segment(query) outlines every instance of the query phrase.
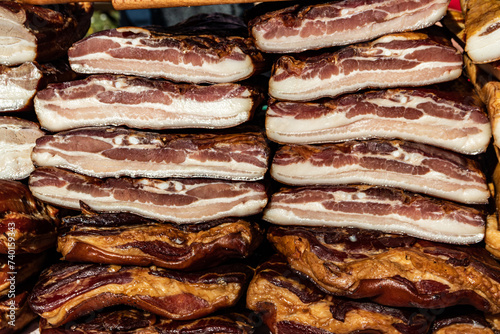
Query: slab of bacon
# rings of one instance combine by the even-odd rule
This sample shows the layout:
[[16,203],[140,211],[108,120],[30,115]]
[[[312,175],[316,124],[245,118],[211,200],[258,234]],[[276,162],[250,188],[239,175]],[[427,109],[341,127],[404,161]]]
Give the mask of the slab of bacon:
[[40,201],[33,197],[27,186],[20,182],[16,181],[0,180],[0,254],[8,254],[10,249],[14,248],[15,254],[26,253],[39,253],[56,245],[57,238],[56,229],[59,222],[58,212],[55,208]]
[[26,289],[23,289],[12,298],[7,297],[0,299],[0,333],[5,334],[10,334],[19,333],[38,316],[31,310],[28,304],[28,299],[30,290]]
[[209,85],[177,84],[167,81],[120,75],[93,75],[85,79],[50,85],[45,89],[37,93],[34,102],[35,110],[42,127],[54,132],[87,126],[110,125],[124,125],[134,128],[162,129],[173,128],[226,128],[238,125],[249,120],[262,99],[262,95],[255,87],[234,83],[229,83]]
[[360,302],[339,298],[322,292],[306,278],[288,267],[281,258],[272,258],[258,267],[256,273],[249,286],[247,294],[247,307],[255,311],[263,313],[264,321],[274,334],[311,333],[333,333],[340,334],[373,333],[409,334],[426,333],[430,323],[424,315],[413,309],[401,310],[368,302]]
[[0,257],[0,297],[8,296],[6,298],[12,298],[15,293],[20,293],[22,287],[28,285],[35,280],[48,263],[48,253],[44,252],[39,254],[16,254],[11,251],[10,256],[2,254]]
[[75,3],[50,6],[35,6],[13,1],[0,1],[0,64],[9,65],[16,65],[35,60],[41,62],[50,61],[65,55],[69,47],[78,40],[84,37],[88,30],[93,12],[93,7],[91,3]]
[[123,27],[115,29],[102,31],[93,34],[73,44],[68,53],[71,67],[75,72],[88,74],[109,73],[135,75],[154,78],[162,78],[180,82],[203,83],[223,83],[239,81],[245,79],[262,70],[264,66],[264,59],[248,37],[232,36],[228,37],[209,34],[201,35],[184,35],[152,29],[133,27]]
[[272,226],[268,233],[268,238],[280,253],[284,255],[292,268],[305,274],[323,290],[336,295],[354,298],[369,298],[380,304],[400,307],[441,308],[457,305],[470,305],[481,311],[496,314],[500,313],[500,264],[481,246],[455,246],[417,239],[413,237],[359,229],[338,228],[282,227]]
[[35,168],[31,159],[32,150],[35,145],[37,139],[45,134],[36,123],[21,118],[5,116],[0,116],[0,155],[3,159],[0,159],[0,179],[9,180],[20,180],[26,178]]
[[348,46],[334,52],[308,57],[302,59],[286,55],[279,58],[275,64],[269,83],[269,94],[276,99],[299,101],[312,100],[324,97],[331,97],[368,88],[388,88],[404,86],[420,86],[448,81],[458,78],[462,71],[463,60],[460,53],[447,39],[420,32],[409,32],[386,35],[373,41]]
[[35,197],[52,204],[75,209],[80,209],[80,202],[86,203],[90,208],[96,211],[129,212],[158,220],[179,223],[198,223],[232,216],[237,217],[253,215],[260,213],[267,203],[267,194],[263,182],[242,182],[208,179],[145,179],[117,178],[101,179],[90,177],[53,167],[40,167],[31,174],[29,181],[30,188]]
[[385,138],[390,139],[395,138],[429,144],[465,154],[477,154],[485,151],[491,139],[491,125],[479,99],[475,99],[471,96],[465,96],[458,92],[452,93],[434,89],[408,89],[398,88],[388,90],[372,91],[356,94],[349,94],[333,99],[311,102],[297,102],[271,101],[266,113],[266,133],[269,139],[280,143],[297,144],[312,144],[345,141],[355,139]]
[[191,178],[212,178],[253,181],[263,179],[268,167],[270,151],[263,133],[257,132],[249,132],[218,134],[212,133],[190,134],[141,132],[124,128],[108,127],[91,127],[71,130],[53,135],[47,135],[37,140],[31,157],[36,166],[54,166],[69,169],[87,175],[98,177],[116,177],[125,176],[159,178],[174,177]]
[[342,143],[317,145],[287,145],[280,148],[275,154],[270,170],[272,177],[282,183],[293,185],[332,185],[358,183],[393,187],[426,194],[467,204],[480,203],[484,204],[488,202],[490,195],[485,176],[478,162],[463,155],[428,145],[396,140],[370,140],[368,141],[350,141]]
[[453,307],[444,310],[444,313],[439,314],[433,323],[429,332],[429,334],[459,334],[463,333],[478,334],[498,334],[498,327],[496,330],[494,325],[490,323],[483,313],[477,311],[466,307]]
[[155,265],[163,268],[181,270],[197,270],[218,265],[230,259],[241,259],[249,256],[262,240],[263,232],[257,223],[235,218],[228,218],[204,224],[186,225],[164,224],[127,213],[103,213],[99,214],[87,212],[81,216],[63,218],[62,231],[58,238],[58,251],[62,254],[63,259],[73,262],[107,263],[121,265],[135,265],[144,266]]
[[287,225],[353,227],[377,230],[389,233],[401,233],[433,241],[457,244],[470,244],[479,242],[483,240],[485,231],[486,218],[484,213],[473,208],[447,201],[394,189],[369,186],[346,185],[346,186],[284,188],[273,194],[262,218],[274,224]]
[[33,311],[41,316],[52,326],[60,326],[88,313],[113,305],[127,305],[142,309],[160,316],[178,320],[197,319],[221,309],[235,305],[244,292],[244,288],[253,272],[251,268],[243,265],[234,265],[214,268],[208,271],[184,273],[153,267],[145,267],[87,264],[75,264],[60,262],[46,269],[41,275],[30,296],[29,303]]
[[421,29],[432,25],[438,21],[445,15],[450,0],[403,1],[393,0],[345,0],[339,1],[308,5],[296,5],[269,12],[256,18],[249,22],[250,31],[258,48],[265,52],[290,53],[341,45],[345,45],[363,41],[367,41],[386,34]]

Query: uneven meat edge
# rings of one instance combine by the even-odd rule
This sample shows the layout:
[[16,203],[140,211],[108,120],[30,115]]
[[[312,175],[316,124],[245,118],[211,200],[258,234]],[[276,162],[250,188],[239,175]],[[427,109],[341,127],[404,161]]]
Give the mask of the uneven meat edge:
[[500,39],[500,30],[498,29],[500,22],[498,18],[500,11],[500,6],[497,1],[491,0],[467,0],[465,7],[465,42],[466,40],[465,50],[470,58],[476,63],[488,63],[500,59],[500,48],[498,48],[498,42]]

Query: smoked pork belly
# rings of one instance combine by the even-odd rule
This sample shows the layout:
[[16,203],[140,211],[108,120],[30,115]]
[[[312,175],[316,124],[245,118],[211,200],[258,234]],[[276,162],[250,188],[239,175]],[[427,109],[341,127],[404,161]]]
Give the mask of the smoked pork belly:
[[182,224],[191,223],[197,223],[229,217],[239,217],[252,215],[260,213],[267,204],[267,195],[265,185],[261,182],[255,181],[251,182],[210,179],[152,179],[148,178],[134,179],[125,177],[101,179],[87,176],[54,167],[39,167],[31,175],[29,179],[29,186],[34,196],[48,203],[79,210],[81,202],[86,203],[93,211],[128,212],[158,220]]
[[486,204],[490,197],[490,192],[486,181],[486,177],[477,161],[463,155],[428,145],[397,140],[381,140],[375,139],[366,141],[351,141],[334,144],[312,145],[288,145],[280,147],[274,156],[270,170],[271,176],[276,180],[282,183],[292,185],[334,185],[360,183],[399,188],[410,191],[468,204]]
[[482,312],[462,306],[463,307],[453,307],[445,309],[437,315],[436,319],[432,324],[429,334],[460,334],[464,333],[471,334],[497,334],[498,330],[490,323]]
[[347,93],[369,88],[392,88],[404,86],[421,86],[454,80],[461,75],[463,62],[461,53],[446,38],[421,32],[406,32],[386,35],[369,42],[347,46],[337,51],[327,52],[314,56],[295,57],[290,55],[286,55],[279,58],[274,65],[269,84],[269,94],[276,99],[298,101],[308,101],[326,97],[334,97]]
[[450,0],[427,0],[423,1],[403,0],[345,0],[315,4],[309,4],[295,5],[266,13],[253,19],[248,26],[257,46],[261,51],[280,53],[290,53],[355,43],[370,40],[391,33],[416,30],[431,26],[442,18],[445,14]]
[[23,289],[20,288],[18,293],[17,293],[11,298],[8,297],[0,298],[0,333],[5,334],[10,334],[21,333],[24,328],[28,326],[31,322],[37,318],[37,316],[30,308],[28,304],[28,299],[30,290],[24,287]]
[[268,167],[270,151],[263,133],[258,132],[210,133],[191,134],[193,133],[162,133],[146,132],[114,127],[87,127],[45,136],[37,140],[31,158],[36,165],[61,167],[87,175],[98,177],[118,177],[122,176],[160,178],[174,177],[185,178],[212,178],[253,181],[263,179]]
[[178,84],[162,80],[155,80],[132,76],[103,74],[90,76],[85,79],[49,85],[46,89],[38,92],[34,100],[35,110],[42,127],[54,132],[88,126],[117,125],[125,125],[132,128],[164,129],[179,128],[229,128],[250,120],[262,99],[262,94],[253,86],[234,83],[227,83],[210,85]]
[[411,193],[396,189],[370,186],[346,185],[344,186],[307,187],[284,188],[273,194],[270,201],[263,214],[263,219],[275,224],[284,225],[347,227],[355,227],[392,233],[405,234],[432,241],[456,244],[472,244],[482,241],[485,233],[486,217],[485,213],[470,207],[443,200]]

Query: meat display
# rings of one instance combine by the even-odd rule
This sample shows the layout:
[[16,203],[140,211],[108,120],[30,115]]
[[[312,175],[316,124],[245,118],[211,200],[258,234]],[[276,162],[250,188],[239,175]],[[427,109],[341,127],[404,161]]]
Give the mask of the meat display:
[[268,167],[270,151],[263,133],[257,132],[238,132],[223,134],[206,133],[194,134],[160,133],[137,131],[124,128],[110,127],[87,127],[45,136],[37,140],[31,157],[35,165],[61,167],[87,175],[98,177],[118,177],[122,176],[160,178],[174,177],[185,178],[212,178],[253,181],[263,179]]
[[229,37],[213,35],[183,35],[152,29],[133,27],[121,27],[114,29],[97,32],[73,44],[68,53],[70,64],[74,72],[87,74],[108,73],[134,75],[155,78],[163,78],[179,82],[202,83],[224,83],[240,81],[246,79],[262,70],[265,64],[264,58],[254,46],[249,38],[234,36]]
[[388,233],[406,234],[428,240],[456,244],[468,244],[477,243],[483,240],[485,231],[486,218],[484,213],[471,207],[460,205],[450,202],[390,188],[385,188],[370,186],[347,185],[343,186],[285,188],[273,194],[269,203],[264,212],[263,219],[275,224],[282,225],[320,226],[337,227],[354,227],[382,231]]
[[13,1],[0,1],[0,64],[12,66],[32,61],[44,62],[54,60],[65,55],[69,47],[75,42],[85,36],[90,26],[91,17],[93,13],[93,7],[91,3],[79,3],[63,4],[52,6],[35,6]]
[[0,116],[0,155],[3,159],[0,159],[0,179],[7,180],[20,180],[26,178],[35,168],[31,159],[31,153],[37,139],[45,134],[36,123],[21,118],[5,116]]
[[401,1],[395,0],[345,0],[309,5],[296,5],[269,12],[254,19],[249,24],[250,30],[257,47],[265,52],[290,53],[341,45],[345,45],[374,39],[383,35],[393,33],[421,29],[432,25],[441,19],[445,14],[450,0]]
[[186,225],[163,224],[128,213],[110,213],[92,214],[88,213],[80,216],[63,218],[62,232],[58,238],[58,251],[62,254],[63,259],[73,262],[86,262],[144,266],[155,265],[166,269],[185,270],[198,270],[218,265],[230,259],[243,259],[253,252],[262,240],[263,232],[259,225],[242,219],[228,218],[204,224]]
[[368,88],[389,88],[405,86],[420,86],[444,82],[456,79],[461,75],[463,62],[461,54],[447,39],[421,32],[409,32],[386,35],[370,42],[350,45],[334,52],[326,53],[316,56],[307,57],[303,60],[289,55],[283,56],[275,63],[269,84],[269,94],[276,99],[299,101],[305,101],[317,99],[323,97],[332,97]]
[[352,141],[334,144],[315,145],[287,145],[280,148],[274,156],[270,170],[272,177],[282,183],[293,185],[332,185],[358,183],[394,187],[468,204],[487,204],[490,195],[485,176],[478,162],[460,154],[423,144],[394,140],[370,140],[368,141]]
[[46,269],[41,275],[30,296],[29,303],[33,311],[45,319],[50,326],[60,326],[88,313],[113,305],[129,305],[170,319],[185,320],[200,318],[217,310],[233,306],[244,292],[244,288],[252,273],[251,268],[241,265],[234,265],[214,268],[209,271],[184,273],[153,267],[146,267],[88,264],[75,264],[60,262]]
[[85,79],[50,85],[44,90],[38,92],[34,101],[36,113],[42,127],[55,132],[86,126],[123,125],[134,128],[162,129],[173,128],[226,128],[235,126],[248,121],[263,98],[262,94],[255,87],[234,83],[229,83],[209,85],[177,84],[168,81],[154,80],[138,77],[118,75],[92,75]]
[[277,227],[272,225],[268,233],[268,238],[280,253],[284,255],[292,268],[305,274],[323,290],[336,295],[354,298],[369,298],[380,304],[399,307],[442,308],[463,304],[470,305],[481,311],[496,314],[500,313],[499,285],[500,281],[500,266],[482,246],[455,246],[417,239],[409,236],[384,233],[359,229],[332,228]]
[[27,186],[17,181],[0,180],[0,254],[7,254],[13,247],[16,254],[25,253],[40,253],[45,250],[56,245],[57,238],[56,229],[59,222],[58,214],[58,210],[34,198]]
[[249,285],[247,296],[247,308],[263,313],[264,321],[274,334],[319,333],[353,334],[358,333],[425,334],[431,322],[424,315],[413,309],[401,310],[368,302],[360,302],[347,300],[323,293],[303,276],[289,268],[281,259],[274,258],[258,266],[256,274]]
[[413,89],[399,88],[344,95],[337,98],[311,102],[296,102],[272,101],[269,105],[266,116],[266,133],[269,139],[279,143],[294,144],[313,144],[377,138],[408,140],[432,145],[465,154],[476,154],[485,152],[491,138],[491,128],[489,120],[479,100],[459,93],[451,93],[440,90],[419,88]]
[[53,167],[40,167],[31,174],[29,180],[29,186],[35,197],[52,204],[75,209],[80,209],[80,201],[86,204],[95,211],[128,212],[155,219],[176,223],[198,223],[232,216],[237,217],[253,215],[261,212],[267,203],[267,193],[263,183],[255,181],[251,182],[218,180],[214,179],[147,179],[115,178],[101,179],[90,177]]

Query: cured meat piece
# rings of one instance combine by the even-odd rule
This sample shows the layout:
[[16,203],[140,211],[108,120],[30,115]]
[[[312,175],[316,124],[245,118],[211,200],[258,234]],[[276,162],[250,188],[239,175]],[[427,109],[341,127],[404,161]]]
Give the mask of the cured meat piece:
[[135,128],[163,129],[172,128],[226,128],[236,126],[249,120],[262,99],[262,94],[256,89],[248,85],[233,83],[208,85],[176,84],[170,82],[129,76],[111,75],[93,75],[85,79],[50,85],[45,89],[37,93],[34,102],[36,112],[42,126],[51,131],[58,131],[87,126],[110,125],[124,125]]
[[477,162],[465,156],[424,144],[401,141],[373,140],[369,141],[351,141],[337,144],[311,145],[289,145],[281,147],[275,154],[270,170],[272,177],[282,183],[294,185],[332,185],[356,183],[369,184],[399,188],[468,204],[479,203],[487,203],[490,195],[485,176]]
[[133,27],[122,27],[115,29],[107,30],[95,33],[73,44],[68,52],[70,64],[75,72],[87,74],[109,73],[135,75],[154,78],[162,78],[180,82],[203,83],[225,83],[243,80],[262,70],[264,66],[264,58],[254,46],[250,38],[235,36],[220,36],[212,34],[184,35],[152,29]]
[[9,65],[18,65],[25,62],[36,61],[43,62],[53,60],[65,55],[69,47],[78,40],[84,37],[88,30],[93,12],[93,7],[91,3],[80,3],[62,4],[51,6],[35,6],[12,1],[0,1],[0,64]]
[[198,223],[232,216],[237,217],[253,215],[261,212],[267,203],[267,194],[264,184],[260,182],[243,182],[203,179],[170,179],[166,180],[152,179],[113,178],[105,179],[94,178],[52,167],[42,167],[35,170],[31,175],[29,180],[30,188],[35,197],[52,204],[75,209],[80,209],[80,202],[84,202],[92,209],[97,211],[128,212],[163,221],[178,223]]
[[498,259],[500,259],[500,232],[498,218],[500,210],[500,165],[497,164],[493,172],[492,178],[493,184],[493,189],[495,206],[496,210],[487,217],[487,225],[485,235],[485,248],[494,256]]
[[457,244],[470,244],[482,241],[484,237],[486,220],[485,214],[473,208],[434,198],[406,192],[394,189],[369,186],[346,185],[344,186],[284,188],[272,195],[270,202],[264,212],[263,219],[275,224],[284,225],[326,226],[341,227],[354,227],[393,233],[405,234],[433,241]]
[[289,228],[272,226],[268,233],[268,238],[280,253],[284,255],[292,268],[305,274],[322,289],[332,294],[356,299],[361,298],[369,298],[378,303],[389,306],[439,309],[455,305],[470,305],[481,311],[496,314],[500,313],[499,287],[500,283],[500,266],[482,246],[455,246],[417,239],[413,237],[359,229],[337,228],[315,228],[293,227]]
[[12,299],[16,293],[20,293],[20,288],[25,285],[26,282],[31,281],[36,278],[45,266],[46,266],[48,257],[47,253],[35,254],[16,254],[15,252],[11,252],[8,256],[4,255],[0,256],[0,297],[6,296],[10,299]]
[[98,312],[96,316],[89,319],[82,319],[72,322],[71,326],[51,327],[47,325],[43,318],[41,320],[41,334],[102,334],[119,333],[124,334],[128,333],[167,334],[223,333],[248,334],[254,333],[254,328],[247,316],[239,314],[218,315],[210,316],[194,320],[186,321],[174,320],[157,317],[150,313],[135,309],[126,309],[124,310]]
[[500,32],[498,29],[500,25],[500,3],[495,0],[467,0],[463,9],[465,14],[465,39],[466,43],[465,50],[470,58],[477,63],[488,63],[500,59],[500,49],[497,44],[500,40]]
[[339,1],[308,5],[296,5],[267,13],[256,18],[249,22],[250,31],[258,48],[266,52],[287,53],[350,44],[358,42],[371,40],[386,34],[421,29],[432,25],[441,19],[445,14],[450,0],[401,1],[395,0],[345,0]]
[[370,42],[347,46],[337,51],[316,56],[307,57],[303,60],[289,56],[283,56],[275,63],[269,84],[269,94],[276,99],[299,101],[312,100],[324,97],[332,97],[368,88],[388,88],[404,86],[420,86],[449,81],[458,78],[462,71],[463,60],[459,51],[446,39],[420,32],[410,32],[386,35]]
[[209,314],[217,310],[233,306],[244,292],[244,288],[252,273],[251,268],[241,265],[218,267],[205,272],[182,273],[155,267],[123,267],[115,265],[75,264],[61,262],[50,267],[42,273],[30,296],[29,303],[33,311],[41,316],[52,326],[60,326],[88,313],[113,305],[127,305],[139,308],[158,315],[172,319],[181,320],[196,319]]
[[166,269],[187,270],[197,270],[218,265],[229,259],[247,257],[261,243],[263,232],[258,224],[235,218],[229,218],[204,224],[188,225],[179,225],[163,224],[131,214],[125,213],[112,214],[108,213],[87,213],[83,215],[74,217],[67,217],[63,219],[63,231],[58,238],[58,251],[62,254],[63,259],[73,262],[86,262],[144,266],[155,265]]
[[35,313],[29,308],[28,302],[29,290],[24,289],[11,298],[7,297],[0,299],[0,333],[5,334],[11,334],[18,333],[37,317]]
[[123,176],[161,178],[171,177],[190,178],[212,178],[253,181],[263,179],[268,167],[270,151],[263,133],[249,132],[218,134],[211,133],[189,134],[141,132],[124,128],[108,127],[89,127],[45,136],[38,139],[32,153],[32,161],[39,166],[54,166],[69,169],[87,175],[98,177],[118,177]]
[[485,151],[491,139],[491,128],[488,118],[479,100],[459,93],[450,93],[435,89],[399,89],[393,89],[344,95],[338,98],[312,102],[295,102],[273,101],[269,104],[266,116],[266,133],[269,139],[280,143],[297,144],[311,144],[335,142],[357,139],[385,138],[390,139],[395,138],[433,145],[465,154],[477,154]]
[[57,239],[56,228],[59,222],[58,215],[58,210],[38,200],[32,195],[27,186],[17,181],[0,180],[0,254],[8,254],[14,243],[14,248],[16,254],[25,253],[39,253],[56,245]]
[[31,159],[31,153],[37,139],[45,134],[36,123],[16,117],[0,116],[0,155],[3,159],[0,159],[0,179],[7,180],[20,180],[26,178],[35,168]]
[[455,307],[444,310],[444,313],[439,315],[437,319],[433,323],[431,329],[430,334],[459,334],[463,333],[476,334],[496,334],[498,333],[486,319],[483,314],[472,309],[460,307],[461,308]]
[[247,307],[255,311],[263,313],[264,321],[274,334],[311,333],[330,333],[343,334],[368,333],[386,333],[390,334],[411,333],[426,333],[430,324],[424,315],[412,309],[406,310],[400,310],[368,302],[360,302],[338,298],[321,292],[305,278],[292,270],[281,259],[273,258],[258,267],[256,273],[249,286],[247,294]]

